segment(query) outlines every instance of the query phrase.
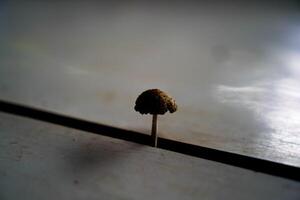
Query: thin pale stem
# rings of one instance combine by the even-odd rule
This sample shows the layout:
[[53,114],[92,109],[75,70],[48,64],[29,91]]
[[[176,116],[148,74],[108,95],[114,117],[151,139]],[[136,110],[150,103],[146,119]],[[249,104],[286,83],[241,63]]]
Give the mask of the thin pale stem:
[[152,141],[151,139],[153,147],[156,147],[157,145],[157,114],[153,114],[152,123],[152,128],[151,135]]

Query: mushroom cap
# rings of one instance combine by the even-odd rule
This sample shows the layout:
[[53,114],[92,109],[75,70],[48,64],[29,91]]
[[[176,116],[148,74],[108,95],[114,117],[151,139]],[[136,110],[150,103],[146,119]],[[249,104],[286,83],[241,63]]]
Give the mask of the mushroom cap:
[[145,91],[141,94],[140,94],[136,100],[134,109],[142,114],[158,114],[162,115],[166,113],[168,110],[171,114],[177,110],[177,106],[174,99],[168,95],[164,92],[158,89],[151,89]]

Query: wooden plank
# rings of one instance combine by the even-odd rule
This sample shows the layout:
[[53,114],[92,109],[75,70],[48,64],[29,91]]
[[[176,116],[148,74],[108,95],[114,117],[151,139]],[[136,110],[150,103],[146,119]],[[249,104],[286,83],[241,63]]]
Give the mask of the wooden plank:
[[161,137],[236,153],[300,167],[300,110],[299,33],[299,13],[290,1],[271,3],[251,2],[251,6],[223,4],[180,3],[166,6],[162,3],[145,3],[115,4],[91,1],[77,2],[26,2],[20,3],[2,3],[0,7],[1,40],[0,59],[0,98],[25,104],[113,126],[149,134],[151,118],[141,116],[133,110],[135,98],[145,89],[158,87],[169,92],[178,101],[179,111],[172,115],[159,116],[158,133]]
[[76,130],[31,119],[0,113],[0,194],[1,200],[28,199],[32,200],[39,199],[144,199],[224,199],[299,199],[300,183],[295,181],[272,176],[206,160],[138,144],[102,136],[86,133]]
[[[300,180],[300,168],[275,162],[242,155],[205,147],[162,138],[158,138],[158,148],[160,148],[198,157],[207,159],[227,164],[273,175],[291,179],[298,181]],[[13,114],[56,124],[85,131],[128,141],[146,145],[151,145],[152,147],[153,142],[151,137],[140,133],[109,126],[71,117],[30,107],[3,101],[0,100],[0,111],[6,113]]]

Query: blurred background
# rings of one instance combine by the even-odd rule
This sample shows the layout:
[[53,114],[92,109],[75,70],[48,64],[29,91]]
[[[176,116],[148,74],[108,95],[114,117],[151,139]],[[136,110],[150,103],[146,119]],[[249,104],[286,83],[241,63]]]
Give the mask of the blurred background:
[[188,143],[214,148],[270,160],[300,167],[300,4],[295,1],[225,1],[126,1],[52,1],[0,1],[0,99],[24,104],[51,111],[108,125],[150,134],[151,116],[143,116],[133,110],[136,97],[146,89],[159,88],[170,93],[176,100],[179,109],[176,113],[159,116],[158,127],[159,136]]

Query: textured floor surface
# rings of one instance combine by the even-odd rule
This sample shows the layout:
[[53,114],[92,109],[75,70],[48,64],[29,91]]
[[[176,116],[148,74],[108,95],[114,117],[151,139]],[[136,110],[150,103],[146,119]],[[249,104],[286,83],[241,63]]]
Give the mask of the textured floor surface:
[[160,136],[181,141],[279,162],[300,167],[300,53],[299,4],[293,4],[294,1],[255,1],[227,3],[201,3],[201,1],[187,1],[168,4],[155,2],[131,1],[126,3],[86,1],[45,1],[41,2],[27,1],[16,3],[12,1],[2,1],[0,7],[0,98],[105,124],[149,134],[151,117],[138,115],[133,109],[136,98],[143,90],[156,87],[169,92],[176,99],[179,106],[178,112],[159,117],[158,130]]
[[300,183],[294,181],[251,171],[227,165],[189,156],[102,136],[92,134],[60,126],[8,114],[0,113],[0,200],[21,200],[80,199],[138,199],[152,200],[157,199],[240,199],[268,199],[279,200],[300,199]]

